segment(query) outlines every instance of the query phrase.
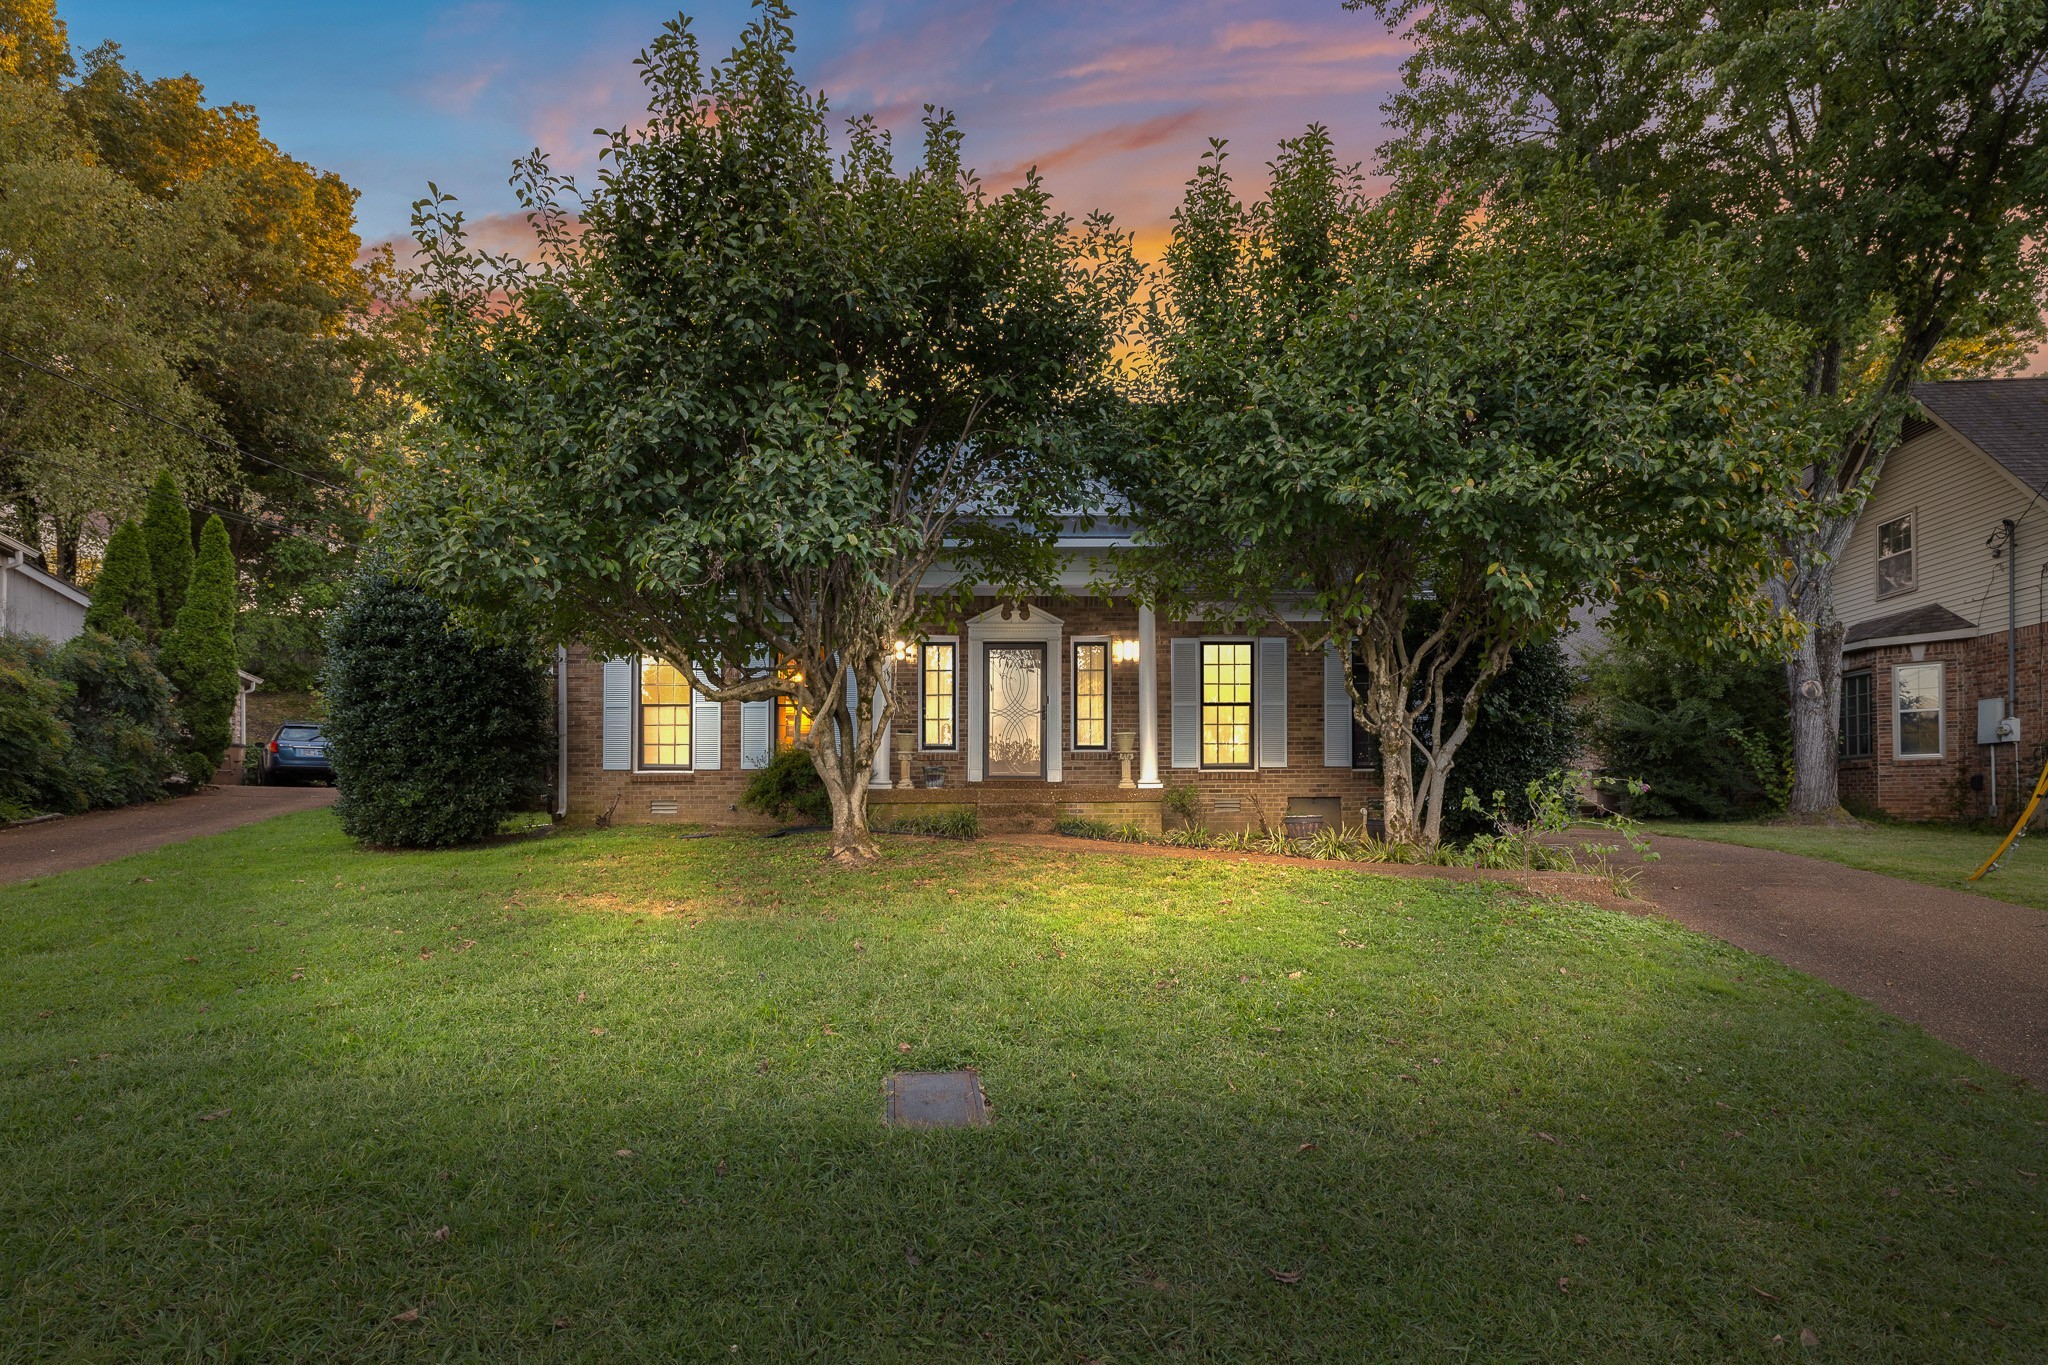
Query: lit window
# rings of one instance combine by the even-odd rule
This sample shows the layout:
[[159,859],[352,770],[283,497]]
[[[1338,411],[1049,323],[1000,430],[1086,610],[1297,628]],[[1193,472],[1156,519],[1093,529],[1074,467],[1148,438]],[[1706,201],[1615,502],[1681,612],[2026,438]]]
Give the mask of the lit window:
[[1248,642],[1204,643],[1202,647],[1201,761],[1202,767],[1245,768],[1252,767],[1252,720],[1253,708],[1252,645]]
[[1901,665],[1894,670],[1895,752],[1898,757],[1939,757],[1943,752],[1943,666],[1939,664]]
[[1074,725],[1073,747],[1078,750],[1104,750],[1108,744],[1109,645],[1105,642],[1085,642],[1074,645]]
[[1915,586],[1913,517],[1909,515],[1881,524],[1878,529],[1877,595],[1882,598],[1912,590]]
[[920,660],[922,724],[922,748],[929,750],[949,750],[956,747],[955,715],[956,647],[953,642],[929,642],[921,645]]
[[689,768],[691,761],[691,689],[684,675],[666,660],[644,657],[640,663],[640,689],[639,710],[641,745],[641,768]]
[[1840,751],[1844,759],[1868,759],[1873,754],[1875,722],[1873,700],[1873,674],[1868,671],[1846,674],[1842,680],[1842,705]]

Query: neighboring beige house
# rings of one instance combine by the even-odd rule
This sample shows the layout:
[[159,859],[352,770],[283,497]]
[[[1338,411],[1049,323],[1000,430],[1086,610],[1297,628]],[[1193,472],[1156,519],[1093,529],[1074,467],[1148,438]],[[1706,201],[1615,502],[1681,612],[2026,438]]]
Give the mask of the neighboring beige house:
[[43,636],[53,643],[62,643],[81,633],[91,598],[86,592],[43,569],[40,550],[0,532],[0,633]]
[[2048,618],[2048,377],[1927,383],[1914,388],[1921,412],[1906,424],[1899,447],[1888,457],[1835,573],[1835,603],[1846,628],[1840,770],[1844,803],[1908,819],[1939,819],[1989,815],[2024,801],[2048,751],[2048,652],[2043,649]]

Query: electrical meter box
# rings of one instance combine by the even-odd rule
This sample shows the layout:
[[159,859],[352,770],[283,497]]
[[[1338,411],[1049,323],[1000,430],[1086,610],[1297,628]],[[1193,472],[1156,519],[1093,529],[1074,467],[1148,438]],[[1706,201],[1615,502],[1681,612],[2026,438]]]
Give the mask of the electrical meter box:
[[2006,700],[2002,697],[1980,699],[1977,704],[1977,728],[1976,742],[1980,745],[1990,745],[2007,741],[2000,733],[2000,726],[2006,719]]
[[2020,719],[2016,716],[2010,716],[2000,721],[1997,727],[1997,735],[1999,743],[2009,743],[2018,744],[2021,739]]

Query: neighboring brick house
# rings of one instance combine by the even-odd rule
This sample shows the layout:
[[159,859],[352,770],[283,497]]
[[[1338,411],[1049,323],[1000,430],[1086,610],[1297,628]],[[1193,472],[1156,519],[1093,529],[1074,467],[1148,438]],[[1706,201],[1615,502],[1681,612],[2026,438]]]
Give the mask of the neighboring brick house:
[[[1089,594],[1097,555],[1115,550],[1122,537],[1107,532],[1068,536],[1062,594],[1009,604],[987,596],[947,631],[901,644],[891,680],[898,706],[870,783],[872,818],[884,825],[903,806],[937,810],[974,806],[988,828],[1045,828],[1067,813],[1160,829],[1168,786],[1194,785],[1203,823],[1214,830],[1279,827],[1287,814],[1313,814],[1354,825],[1379,815],[1373,748],[1355,733],[1339,662],[1326,651],[1304,652],[1288,637],[1212,631],[1197,623],[1160,621],[1130,601]],[[675,670],[655,660],[601,660],[575,647],[558,655],[563,784],[557,800],[569,820],[765,824],[736,804],[751,771],[765,765],[775,745],[793,740],[801,720],[786,702],[713,703],[693,694]],[[1130,787],[1123,786],[1119,747],[1131,750]]]
[[1888,458],[1835,572],[1835,605],[1845,627],[1840,776],[1845,805],[1907,819],[1951,819],[2014,811],[2040,772],[2048,738],[2048,652],[2044,652],[2044,621],[2048,621],[2048,510],[2039,505],[2048,489],[2048,377],[1927,383],[1915,387],[1919,409]]

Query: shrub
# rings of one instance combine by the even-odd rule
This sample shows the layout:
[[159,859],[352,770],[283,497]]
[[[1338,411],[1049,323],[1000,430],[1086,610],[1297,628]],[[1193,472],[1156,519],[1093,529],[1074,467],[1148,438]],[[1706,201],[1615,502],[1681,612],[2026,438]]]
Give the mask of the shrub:
[[174,626],[164,637],[159,660],[176,693],[178,717],[186,739],[185,770],[194,784],[204,784],[218,767],[232,738],[232,718],[239,685],[235,631],[237,583],[235,567],[225,527],[218,516],[210,516],[203,530],[192,576]]
[[89,631],[67,642],[51,658],[50,673],[68,692],[59,716],[70,730],[71,747],[64,763],[79,793],[79,804],[91,808],[115,807],[163,797],[166,780],[180,767],[181,749],[171,687],[141,640]]
[[185,598],[196,564],[188,509],[180,498],[170,472],[161,471],[149,497],[141,527],[157,595],[156,621],[167,627],[175,622]]
[[830,801],[808,750],[796,747],[778,749],[766,766],[755,771],[748,781],[739,801],[741,806],[785,823],[829,824],[831,819]]
[[340,793],[337,808],[344,831],[361,843],[391,847],[443,847],[478,841],[495,833],[513,810],[544,792],[553,749],[550,705],[539,651],[487,642],[453,624],[444,606],[418,589],[380,572],[360,579],[333,616],[327,640],[324,727]]
[[1056,833],[1068,837],[1108,841],[1117,840],[1118,828],[1105,821],[1086,817],[1066,816],[1058,819],[1055,824]]
[[112,636],[151,637],[159,624],[158,596],[147,545],[142,531],[133,521],[122,523],[110,537],[98,573],[92,584],[92,601],[85,618],[85,628]]
[[[1488,828],[1487,822],[1456,799],[1465,792],[1504,792],[1508,816],[1520,822],[1531,818],[1529,787],[1554,772],[1578,767],[1583,754],[1582,721],[1575,699],[1578,681],[1559,641],[1545,639],[1515,651],[1508,665],[1482,696],[1473,730],[1458,752],[1450,776],[1442,829],[1447,838],[1464,838]],[[1469,662],[1453,675],[1450,691],[1467,684],[1473,665]]]
[[1613,646],[1590,661],[1590,735],[1610,775],[1647,783],[1647,790],[1622,797],[1622,808],[1636,817],[1677,816],[1710,819],[1730,819],[1771,813],[1783,796],[1783,765],[1790,743],[1783,670],[1776,662],[1722,657],[1701,662],[1665,646]]
[[0,821],[21,819],[35,814],[78,809],[84,803],[66,763],[72,746],[71,732],[58,716],[68,699],[68,689],[51,675],[51,657],[46,640],[0,633]]

